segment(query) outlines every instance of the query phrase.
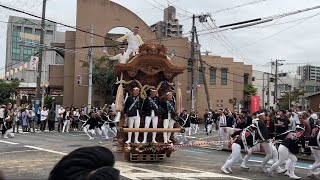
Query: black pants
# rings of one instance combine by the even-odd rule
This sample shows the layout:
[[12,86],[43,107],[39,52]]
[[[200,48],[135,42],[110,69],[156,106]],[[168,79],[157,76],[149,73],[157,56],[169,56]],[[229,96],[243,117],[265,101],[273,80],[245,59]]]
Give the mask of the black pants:
[[46,120],[42,121],[41,122],[40,130],[43,131],[45,130],[46,126]]
[[49,131],[53,131],[54,129],[55,121],[48,121]]
[[61,132],[63,127],[63,118],[59,117],[57,118],[58,122],[58,127],[57,127],[59,132]]

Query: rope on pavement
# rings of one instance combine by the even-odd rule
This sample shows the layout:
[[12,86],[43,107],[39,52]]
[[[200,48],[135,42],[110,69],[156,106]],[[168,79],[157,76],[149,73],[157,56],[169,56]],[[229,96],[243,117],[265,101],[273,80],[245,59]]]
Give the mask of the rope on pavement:
[[164,150],[168,148],[174,149],[175,148],[188,147],[204,145],[219,145],[221,144],[231,142],[229,141],[211,141],[207,142],[203,142],[188,144],[181,144],[173,145],[171,142],[170,146],[159,146],[155,147],[155,146],[146,147],[145,146],[144,151],[150,151],[154,153],[158,151]]

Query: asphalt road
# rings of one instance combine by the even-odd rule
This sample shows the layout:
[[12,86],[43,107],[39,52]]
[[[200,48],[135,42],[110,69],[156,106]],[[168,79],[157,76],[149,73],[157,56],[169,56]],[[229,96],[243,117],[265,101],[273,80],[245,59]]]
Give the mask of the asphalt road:
[[[173,153],[171,157],[162,162],[152,163],[134,163],[124,160],[121,153],[115,151],[116,162],[116,166],[121,172],[121,179],[214,179],[241,179],[245,180],[250,179],[274,179],[260,172],[259,168],[262,157],[254,156],[250,159],[250,170],[241,170],[238,164],[233,167],[234,174],[223,174],[220,169],[231,152],[208,149],[196,147],[189,147],[179,148]],[[6,139],[0,139],[0,167],[7,179],[46,179],[53,166],[66,154],[77,148],[86,146],[101,145],[96,141],[89,141],[86,135],[82,132],[71,132],[62,134],[57,132],[51,133],[46,132],[42,133],[24,133],[16,134],[16,138]],[[296,175],[303,177],[303,179],[311,179],[306,176],[307,172],[306,168],[313,162],[298,162],[296,170]],[[215,135],[207,136],[203,133],[187,138],[191,142],[209,140]],[[113,146],[112,141],[104,141],[102,145],[111,149],[116,150],[115,146]],[[275,175],[276,179],[289,179],[288,177]]]

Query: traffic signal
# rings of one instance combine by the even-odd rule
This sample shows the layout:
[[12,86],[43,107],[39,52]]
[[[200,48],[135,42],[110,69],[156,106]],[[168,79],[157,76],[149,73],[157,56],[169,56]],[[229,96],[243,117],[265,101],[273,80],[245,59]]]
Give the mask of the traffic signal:
[[82,84],[82,75],[78,75],[77,78],[77,83],[80,87]]

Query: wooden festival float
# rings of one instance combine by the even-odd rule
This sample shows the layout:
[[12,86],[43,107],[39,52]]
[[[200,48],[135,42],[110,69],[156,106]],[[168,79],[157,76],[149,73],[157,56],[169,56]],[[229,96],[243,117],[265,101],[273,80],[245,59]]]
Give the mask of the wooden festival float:
[[[178,67],[173,64],[170,58],[166,56],[166,47],[159,44],[144,44],[139,47],[139,54],[135,56],[125,64],[116,64],[114,70],[118,77],[122,77],[122,80],[118,81],[119,85],[116,98],[116,110],[122,112],[121,118],[119,123],[120,131],[118,135],[118,142],[121,147],[125,158],[130,161],[161,161],[170,156],[174,150],[171,146],[177,143],[176,139],[174,138],[173,133],[178,133],[184,131],[176,121],[174,128],[168,129],[163,128],[163,120],[160,113],[157,129],[149,128],[144,128],[145,122],[145,114],[141,114],[140,128],[128,128],[125,121],[126,121],[123,114],[124,98],[125,94],[132,94],[132,87],[140,87],[140,95],[143,99],[147,97],[147,93],[150,88],[157,88],[160,99],[163,99],[165,93],[175,88],[173,80],[176,76],[183,73],[186,68],[184,67]],[[133,143],[129,144],[124,144],[127,139],[127,132],[139,132],[139,141],[142,142],[144,132],[149,132],[146,145],[141,143],[137,144]],[[181,105],[182,101],[181,92],[179,85],[176,91],[176,97],[177,113],[181,112]],[[170,144],[164,144],[163,136],[163,132],[172,132],[170,139],[173,142]],[[153,144],[151,141],[152,132],[157,132],[156,141],[159,143]]]

